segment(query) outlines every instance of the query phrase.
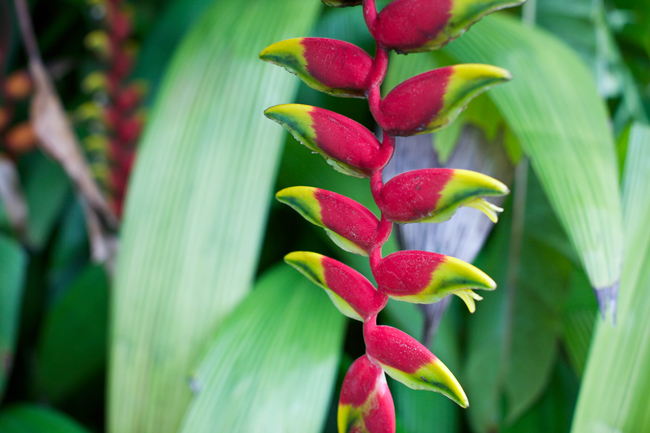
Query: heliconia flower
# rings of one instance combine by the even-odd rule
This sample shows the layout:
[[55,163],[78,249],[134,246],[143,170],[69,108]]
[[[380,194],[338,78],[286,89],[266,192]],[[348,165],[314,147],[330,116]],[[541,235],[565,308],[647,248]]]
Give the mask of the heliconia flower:
[[365,277],[355,270],[331,258],[316,253],[315,252],[293,252],[285,256],[285,261],[297,269],[312,281],[324,289],[337,308],[345,315],[353,319],[362,321],[367,318],[378,313],[386,304],[388,297],[384,294],[376,290],[374,286]]
[[325,38],[296,38],[275,43],[263,50],[259,55],[261,59],[280,66],[295,74],[309,86],[317,90],[337,96],[364,98],[369,83],[367,83],[373,60],[364,50],[350,43],[338,40]]
[[395,416],[393,400],[389,390],[383,370],[369,360],[367,356],[363,355],[352,364],[345,377],[340,394],[337,419],[339,433],[395,433]]
[[366,343],[366,352],[369,358],[380,366],[389,376],[413,389],[435,391],[443,394],[464,408],[469,406],[468,400],[461,386],[447,367],[424,346],[416,340],[398,329],[386,326],[377,326],[372,321],[364,322],[364,339]]
[[378,15],[376,24],[375,37],[382,46],[404,53],[429,51],[438,49],[461,35],[474,23],[486,15],[497,10],[521,4],[523,0],[395,0],[388,4]]
[[323,3],[328,6],[335,7],[345,7],[361,5],[362,4],[362,0],[322,0]]
[[405,136],[433,132],[442,129],[454,121],[472,99],[495,85],[508,81],[513,77],[507,70],[495,66],[480,64],[461,64],[433,70],[416,76],[403,82],[390,91],[381,103],[379,124],[389,134],[395,136]]
[[366,256],[370,254],[374,247],[375,232],[379,224],[379,220],[365,207],[357,202],[346,197],[326,190],[310,187],[290,187],[279,191],[276,195],[277,199],[293,208],[310,222],[324,228],[329,236],[338,246],[347,251]]
[[373,134],[365,127],[349,118],[328,110],[312,106],[296,104],[284,104],[269,108],[265,112],[266,116],[282,125],[299,141],[313,151],[322,155],[328,163],[341,173],[361,178],[370,177],[374,171],[386,164],[386,156],[381,157],[380,144]]
[[415,303],[430,303],[438,301],[448,295],[453,294],[459,296],[466,304],[471,313],[475,311],[475,300],[483,299],[471,290],[473,288],[489,290],[494,290],[497,286],[492,279],[480,270],[472,265],[455,258],[439,254],[422,251],[400,251],[389,255],[381,260],[374,272],[374,276],[378,285],[378,289],[394,299]]
[[507,186],[495,179],[481,173],[458,169],[421,169],[403,173],[390,179],[383,187],[380,194],[382,199],[378,204],[384,216],[392,221],[400,223],[427,222],[442,222],[448,220],[460,206],[472,207],[480,210],[486,214],[493,222],[497,222],[497,215],[502,209],[481,198],[487,196],[500,196],[509,193]]

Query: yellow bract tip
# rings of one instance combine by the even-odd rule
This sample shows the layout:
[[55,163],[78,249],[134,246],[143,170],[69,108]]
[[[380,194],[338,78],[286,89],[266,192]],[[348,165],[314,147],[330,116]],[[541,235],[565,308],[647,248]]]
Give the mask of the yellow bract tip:
[[301,42],[303,38],[294,38],[277,42],[267,47],[259,53],[259,58],[272,63],[276,63],[274,60],[279,56],[302,56],[304,49],[300,42]]
[[507,70],[496,66],[484,64],[461,64],[453,66],[454,74],[453,79],[460,81],[474,81],[486,79],[494,80],[495,82],[508,81],[513,78],[512,74]]

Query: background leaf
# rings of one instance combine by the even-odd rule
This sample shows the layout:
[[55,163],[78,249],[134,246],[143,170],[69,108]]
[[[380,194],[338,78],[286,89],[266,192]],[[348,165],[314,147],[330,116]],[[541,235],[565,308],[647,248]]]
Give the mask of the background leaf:
[[540,235],[546,235],[549,239],[561,238],[562,230],[550,207],[537,180],[529,175],[526,197],[526,207],[520,259],[513,287],[507,284],[509,269],[515,263],[504,259],[504,255],[511,247],[511,204],[506,202],[505,211],[493,234],[475,264],[497,282],[498,289],[485,295],[468,324],[467,359],[465,363],[465,383],[470,405],[468,411],[473,429],[480,433],[510,426],[537,403],[546,390],[556,362],[562,326],[560,311],[568,292],[575,266],[553,243],[540,241]]
[[104,269],[99,266],[89,266],[60,299],[57,300],[48,312],[40,335],[39,350],[39,375],[42,386],[51,400],[59,403],[73,391],[95,375],[101,374],[106,360],[106,347],[108,284]]
[[24,404],[10,407],[0,412],[0,431],[4,433],[87,433],[87,431],[69,418],[62,414],[50,409],[34,405],[28,405]]
[[216,431],[241,432],[320,432],[323,423],[336,377],[345,322],[345,318],[332,306],[324,292],[296,271],[283,264],[263,276],[253,292],[229,317],[222,327],[192,381],[198,391],[190,406],[179,432],[212,432]]
[[615,327],[603,322],[598,323],[582,385],[571,432],[614,431],[648,431],[650,427],[650,400],[646,397],[650,384],[650,316],[650,297],[647,292],[650,282],[650,227],[647,223],[650,208],[650,127],[636,124],[630,133],[623,183],[623,202],[625,234],[625,257],[620,292],[619,320]]
[[7,380],[13,361],[21,310],[21,306],[27,258],[21,246],[15,241],[0,234],[0,401],[5,390]]
[[191,396],[188,379],[221,322],[247,293],[255,270],[272,182],[283,137],[283,129],[263,118],[263,109],[289,100],[299,81],[283,70],[258,60],[257,54],[272,42],[306,34],[320,7],[320,3],[295,0],[268,2],[257,0],[242,8],[239,3],[219,2],[209,9],[180,46],[171,64],[143,138],[127,201],[112,307],[112,327],[109,404],[109,430],[116,433],[143,432],[176,432]]
[[524,27],[517,20],[496,14],[485,18],[463,37],[446,47],[445,52],[461,62],[476,62],[493,64],[510,70],[516,78],[512,82],[490,91],[489,95],[496,105],[528,157],[555,211],[573,243],[595,290],[613,290],[619,282],[622,259],[622,229],[617,167],[612,135],[608,127],[607,113],[588,71],[573,52],[553,37],[541,31]]

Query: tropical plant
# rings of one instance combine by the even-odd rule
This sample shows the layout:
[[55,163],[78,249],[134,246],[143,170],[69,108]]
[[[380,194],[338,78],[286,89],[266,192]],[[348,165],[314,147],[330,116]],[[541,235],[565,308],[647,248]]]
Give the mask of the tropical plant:
[[[359,8],[326,8],[316,0],[227,2],[223,0],[100,0],[82,1],[0,0],[0,358],[0,432],[334,432],[339,396],[366,354],[362,321],[344,319],[325,294],[283,262],[291,251],[316,251],[352,274],[369,291],[380,285],[367,258],[335,248],[323,231],[273,199],[274,192],[304,184],[312,191],[334,191],[377,215],[392,211],[376,204],[368,180],[339,175],[261,113],[317,106],[311,113],[333,113],[373,143],[370,131],[396,129],[369,114],[366,98],[334,98],[257,59],[264,47],[301,35],[340,39],[369,63],[377,39],[391,47],[391,40],[369,33]],[[650,10],[646,2],[627,0],[529,0],[521,7],[486,16],[459,38],[435,51],[387,56],[390,66],[377,98],[384,102],[410,79],[433,69],[452,70],[460,63],[492,64],[510,71],[515,79],[478,97],[443,131],[395,139],[395,155],[383,171],[385,187],[409,176],[405,172],[436,167],[480,171],[505,183],[513,194],[491,201],[505,209],[496,225],[464,205],[449,221],[433,224],[398,224],[381,248],[387,259],[409,256],[401,248],[451,256],[472,264],[492,277],[499,289],[486,292],[474,315],[455,296],[421,306],[389,299],[377,317],[378,329],[400,329],[438,356],[456,377],[471,404],[466,410],[434,393],[418,392],[387,377],[397,432],[536,432],[647,431],[649,357],[646,346],[648,235],[648,111],[650,107]],[[113,64],[92,48],[92,31],[117,36],[122,28],[130,35],[118,45],[134,64],[116,87],[126,89],[143,80],[150,91],[130,93],[147,107],[147,117],[136,105],[122,111],[119,119],[145,121],[121,221],[104,193],[119,193],[110,177],[124,182],[130,157],[112,161],[105,142],[83,137],[115,137],[109,118],[85,103],[116,105],[117,99],[98,84],[90,95],[81,86],[91,73],[111,71]],[[349,164],[337,167],[367,177],[378,167]],[[405,2],[378,0],[378,15]],[[91,261],[111,258],[119,240],[116,268]]]

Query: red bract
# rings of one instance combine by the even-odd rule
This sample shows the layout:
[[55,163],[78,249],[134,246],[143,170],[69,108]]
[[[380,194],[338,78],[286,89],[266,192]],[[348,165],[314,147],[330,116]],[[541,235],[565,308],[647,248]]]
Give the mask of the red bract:
[[476,267],[455,258],[434,253],[421,251],[402,251],[391,254],[382,260],[377,267],[374,274],[380,291],[395,299],[416,303],[429,303],[436,302],[448,295],[455,294],[465,301],[471,313],[475,309],[474,300],[481,299],[470,289],[479,289],[492,290],[496,288],[494,281]]
[[352,44],[342,41],[324,38],[298,38],[278,42],[268,47],[259,54],[261,59],[281,66],[300,77],[306,84],[313,88],[336,96],[359,97],[364,97],[368,86],[368,79],[373,60],[364,50]]
[[467,398],[459,383],[443,363],[437,358],[425,347],[407,334],[397,329],[386,326],[377,326],[372,321],[364,323],[364,337],[366,344],[366,353],[370,359],[380,365],[383,370],[394,379],[413,389],[428,390],[442,393],[463,407],[469,406]]
[[[380,193],[381,200],[378,204],[384,216],[393,221],[401,223],[424,222],[442,222],[448,220],[460,206],[469,206],[473,207],[477,204],[487,203],[480,197],[491,196],[499,196],[509,193],[508,188],[500,182],[488,176],[467,170],[453,169],[423,169],[407,172],[396,176],[386,183]],[[483,209],[492,219],[495,215],[488,212],[487,208]],[[499,209],[494,206],[493,210]]]
[[462,34],[469,26],[477,21],[483,16],[496,10],[521,4],[523,0],[394,0],[385,7],[378,15],[374,34],[379,44],[402,53],[407,53],[427,51],[438,49]]
[[368,129],[356,122],[346,117],[325,109],[305,105],[293,104],[286,104],[269,108],[264,112],[267,117],[279,123],[284,127],[299,141],[312,150],[320,154],[339,172],[356,177],[369,177],[377,170],[386,164],[389,155],[380,151],[380,144],[375,137]]
[[464,109],[469,101],[494,85],[507,81],[512,78],[509,72],[503,69],[488,65],[474,64],[463,64],[437,69],[418,75],[396,86],[385,98],[381,103],[380,108],[381,117],[378,121],[383,129],[389,134],[395,136],[406,136],[437,131],[449,125]]
[[461,205],[483,210],[495,222],[498,208],[481,197],[507,194],[508,187],[485,175],[464,170],[428,169],[404,173],[383,184],[382,171],[394,152],[395,136],[405,136],[439,130],[451,123],[472,99],[490,87],[511,79],[509,72],[490,65],[456,65],[424,73],[399,84],[382,100],[379,87],[386,76],[390,49],[406,52],[436,49],[462,33],[472,23],[488,12],[519,0],[394,0],[378,14],[373,0],[321,0],[327,5],[341,7],[363,4],[364,19],[377,44],[375,58],[347,42],[318,38],[298,38],[279,42],[268,47],[259,55],[262,59],[281,66],[300,77],[308,86],[336,96],[367,97],[371,111],[382,130],[383,142],[379,142],[369,130],[351,119],[321,108],[295,104],[278,105],[265,111],[266,116],[279,123],[309,149],[320,154],[338,171],[356,177],[370,177],[371,192],[382,214],[380,220],[361,204],[336,193],[312,187],[290,187],[277,193],[277,199],[291,206],[310,222],[324,228],[329,236],[345,250],[370,257],[370,267],[378,286],[378,290],[362,275],[340,262],[312,252],[292,252],[284,260],[326,291],[337,308],[348,317],[363,321],[366,354],[353,363],[344,380],[339,403],[338,426],[340,433],[395,433],[395,414],[384,372],[412,388],[441,392],[464,408],[468,406],[467,397],[452,373],[423,345],[398,329],[376,325],[377,315],[385,305],[389,296],[398,300],[420,303],[435,302],[450,294],[460,296],[472,312],[479,297],[471,289],[495,289],[495,282],[477,268],[454,258],[420,251],[398,252],[382,259],[381,248],[390,235],[393,223],[440,222],[450,218]]
[[376,314],[384,307],[388,299],[386,295],[377,291],[371,283],[362,275],[353,269],[331,258],[310,252],[294,252],[285,256],[285,261],[297,269],[315,283],[326,290],[332,301],[343,314],[351,318],[363,321]]
[[375,33],[378,42],[387,48],[393,49],[399,52],[405,52],[428,51],[427,43],[436,38],[444,28],[451,17],[452,0],[395,0],[387,5],[378,15]]
[[361,433],[369,432],[374,433],[393,433],[395,429],[395,415],[392,397],[385,378],[383,370],[378,366],[374,364],[364,355],[356,360],[351,366],[346,375],[342,387],[339,401],[338,420],[338,427],[340,432]]
[[316,225],[323,227],[332,240],[344,250],[363,255],[369,255],[374,249],[375,235],[379,222],[372,212],[357,202],[339,194],[317,188],[305,187],[291,187],[278,192],[275,196],[278,200],[291,206],[306,219]]

